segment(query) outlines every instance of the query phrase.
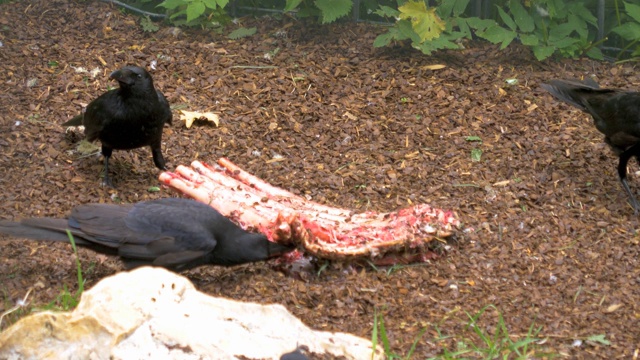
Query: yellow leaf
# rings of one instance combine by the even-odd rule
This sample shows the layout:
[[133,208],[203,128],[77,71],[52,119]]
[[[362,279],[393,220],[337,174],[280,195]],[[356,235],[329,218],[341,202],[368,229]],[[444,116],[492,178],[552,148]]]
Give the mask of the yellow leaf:
[[414,31],[419,35],[422,42],[438,38],[445,28],[445,22],[440,19],[436,13],[436,8],[427,9],[424,1],[409,1],[397,9],[401,12],[399,16],[401,19],[410,20]]
[[613,312],[617,310],[621,307],[622,307],[622,304],[612,304],[614,305],[610,305],[605,311],[605,313],[609,313]]
[[438,70],[446,68],[446,65],[440,64],[435,64],[431,65],[427,65],[420,68],[423,70]]
[[343,116],[347,117],[350,120],[357,120],[357,117],[349,112],[348,111],[344,113]]
[[185,127],[190,128],[195,120],[200,119],[205,119],[212,122],[217,126],[219,126],[219,115],[208,112],[200,113],[202,112],[195,112],[183,110],[179,110],[181,111],[180,119],[185,121]]

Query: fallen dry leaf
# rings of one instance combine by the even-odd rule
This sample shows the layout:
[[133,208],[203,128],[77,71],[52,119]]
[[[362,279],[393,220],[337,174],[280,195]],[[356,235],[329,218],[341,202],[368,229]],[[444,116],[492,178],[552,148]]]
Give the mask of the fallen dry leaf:
[[440,64],[435,64],[431,65],[427,65],[420,68],[423,70],[438,70],[446,68],[446,65]]
[[217,126],[219,126],[219,115],[208,112],[195,112],[183,110],[180,110],[181,114],[180,119],[185,121],[186,128],[190,128],[195,120],[201,119],[205,119],[212,122]]

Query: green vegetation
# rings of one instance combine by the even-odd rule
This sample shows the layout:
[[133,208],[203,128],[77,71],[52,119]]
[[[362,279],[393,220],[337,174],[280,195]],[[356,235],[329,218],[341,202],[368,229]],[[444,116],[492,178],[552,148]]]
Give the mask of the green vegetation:
[[75,255],[78,286],[78,288],[73,295],[65,284],[62,291],[55,300],[54,300],[42,308],[45,310],[58,310],[67,311],[76,307],[80,300],[81,296],[84,291],[84,287],[85,281],[83,277],[81,265],[75,241],[69,230],[66,230]]
[[[13,323],[28,313],[41,310],[66,311],[70,310],[76,307],[80,300],[81,296],[84,291],[84,286],[85,282],[75,241],[68,229],[67,233],[75,255],[78,287],[75,293],[71,293],[65,284],[59,295],[54,300],[42,307],[33,307],[29,306],[28,298],[34,288],[30,288],[22,299],[14,306],[0,315],[0,329],[2,329],[3,320],[7,319],[8,324]],[[5,303],[9,302],[5,293]]]
[[[439,360],[460,359],[472,358],[477,359],[511,359],[554,358],[560,355],[543,350],[544,338],[540,333],[542,328],[535,328],[534,321],[526,334],[515,336],[509,333],[502,314],[495,306],[489,304],[473,315],[465,312],[467,319],[463,332],[452,336],[443,334],[440,330],[441,323],[451,318],[451,313],[438,324],[432,324],[436,338],[429,339],[429,343],[434,344],[440,348],[440,354],[429,359]],[[376,312],[374,319],[374,326],[372,332],[372,341],[374,345],[381,344],[388,359],[411,359],[416,347],[424,337],[429,325],[422,328],[405,355],[400,355],[393,352],[386,331],[382,315]],[[480,324],[481,318],[489,308],[496,313],[494,324],[484,321]],[[455,344],[453,349],[449,348],[447,344]],[[460,311],[457,308],[454,312]]]
[[[516,41],[530,48],[539,61],[553,56],[562,57],[576,57],[585,55],[597,59],[605,58],[600,47],[605,41],[622,50],[615,54],[615,58],[637,61],[640,57],[640,6],[629,0],[611,0],[605,8],[604,24],[598,24],[597,13],[598,0],[492,0],[486,3],[492,5],[482,9],[475,9],[476,2],[469,0],[437,0],[435,6],[428,6],[425,0],[364,0],[359,2],[359,8],[355,10],[353,0],[240,0],[233,5],[247,11],[255,9],[257,15],[260,11],[293,13],[300,18],[309,18],[325,25],[343,19],[349,21],[356,10],[360,19],[389,22],[388,30],[376,38],[373,45],[379,48],[400,42],[409,44],[414,48],[426,54],[442,49],[462,49],[466,40],[480,38],[505,48]],[[148,16],[149,11],[165,10],[165,14],[156,14],[155,19],[164,16],[167,21],[177,26],[197,26],[219,30],[231,23],[231,17],[227,13],[229,0],[129,0],[130,6],[140,8],[141,24],[144,31],[157,31],[157,27]],[[253,35],[256,30],[239,27],[228,36],[234,39]],[[605,38],[599,39],[599,30]]]

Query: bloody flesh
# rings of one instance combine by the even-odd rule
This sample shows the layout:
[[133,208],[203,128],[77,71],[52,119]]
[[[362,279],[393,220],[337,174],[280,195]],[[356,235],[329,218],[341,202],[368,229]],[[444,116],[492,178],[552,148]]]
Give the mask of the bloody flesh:
[[358,213],[313,202],[271,185],[241,169],[226,158],[221,158],[218,162],[219,166],[213,166],[195,160],[190,167],[179,165],[174,172],[163,172],[159,177],[163,183],[194,199],[210,205],[245,229],[258,231],[264,234],[272,241],[280,243],[294,243],[302,246],[306,252],[318,257],[332,259],[344,259],[356,257],[378,258],[386,253],[426,249],[426,245],[434,239],[448,237],[461,224],[453,212],[437,209],[425,204],[421,204],[388,213],[365,212]]

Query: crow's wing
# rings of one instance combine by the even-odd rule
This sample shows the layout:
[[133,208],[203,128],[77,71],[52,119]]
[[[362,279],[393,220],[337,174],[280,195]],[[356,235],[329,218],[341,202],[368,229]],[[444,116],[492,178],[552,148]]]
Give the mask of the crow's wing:
[[168,124],[172,124],[172,114],[169,103],[168,102],[166,98],[163,94],[163,93],[158,90],[156,90],[161,107],[163,111],[162,118],[163,118],[163,122]]
[[210,253],[216,248],[217,240],[211,230],[221,218],[229,221],[212,208],[193,200],[172,198],[137,203],[124,220],[127,229],[137,234],[144,234],[148,237],[156,236],[152,239],[142,238],[127,239],[120,247],[120,255],[124,257],[154,259],[154,264],[169,267],[193,261]]

